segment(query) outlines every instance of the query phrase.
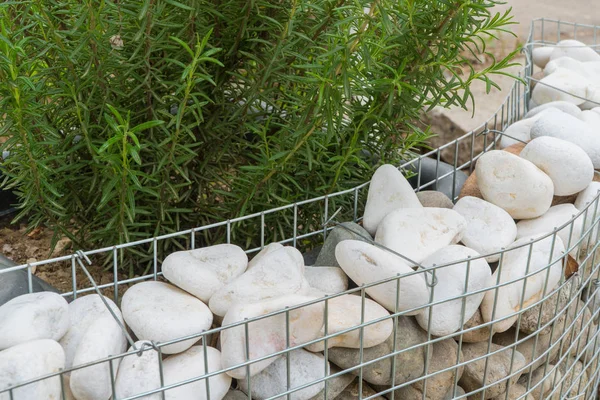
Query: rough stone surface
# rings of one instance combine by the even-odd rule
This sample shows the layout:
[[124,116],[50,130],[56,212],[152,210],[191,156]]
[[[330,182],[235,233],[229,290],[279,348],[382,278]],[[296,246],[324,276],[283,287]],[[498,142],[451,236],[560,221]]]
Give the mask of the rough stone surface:
[[[491,270],[488,264],[475,250],[459,245],[452,245],[441,249],[424,260],[422,264],[425,268],[430,268],[436,265],[443,265],[466,259],[470,257],[475,258],[469,262],[462,262],[435,269],[435,277],[438,283],[432,288],[433,294],[432,302],[437,302],[455,298],[466,293],[479,291],[491,286]],[[436,336],[443,336],[448,335],[460,329],[464,323],[468,321],[478,309],[484,296],[484,291],[461,298],[440,303],[425,309],[415,317],[422,328]]]
[[[209,309],[202,301],[178,288],[169,284],[162,282],[149,281],[136,284],[128,289],[124,294],[121,305],[124,319],[139,339],[165,342],[189,335],[196,334],[208,329],[212,326],[213,316]],[[162,352],[166,354],[175,354],[187,350],[200,338],[193,338],[163,347]]]
[[417,192],[417,196],[423,207],[444,208],[452,209],[454,206],[454,204],[450,198],[445,194],[441,192],[437,191],[429,190]]
[[[408,266],[404,260],[394,254],[367,243],[351,240],[340,242],[336,248],[336,256],[344,272],[355,282],[359,285],[367,284],[380,281],[398,275],[413,274],[399,278],[400,283],[399,294],[397,280],[393,280],[366,288],[365,292],[376,301],[390,311],[396,312],[396,305],[399,311],[407,311],[427,304],[429,300],[429,290],[426,283],[424,273],[414,274],[413,269]],[[413,311],[409,311],[409,315],[419,314],[420,310],[418,309]]]
[[[444,400],[451,391],[452,391],[456,373],[459,380],[463,372],[463,366],[455,369],[437,374],[427,379],[425,385],[423,381],[419,381],[411,385],[406,386],[395,391],[395,398],[405,400],[423,400],[424,385],[426,387],[425,400]],[[428,375],[453,366],[458,362],[463,362],[462,354],[458,358],[458,344],[451,338],[432,344],[433,355],[428,368]],[[375,389],[381,391],[385,387],[375,387]],[[386,394],[387,398],[392,394]]]
[[521,376],[518,381],[519,384],[525,387],[529,386],[529,387],[534,388],[531,393],[534,399],[560,400],[559,393],[555,392],[550,398],[550,394],[554,386],[554,382],[560,382],[562,375],[557,367],[552,364],[548,364],[548,366],[542,365],[530,374],[526,374]]
[[561,387],[556,391],[561,394],[561,398],[584,398],[579,394],[583,393],[588,381],[587,373],[584,369],[584,365],[579,361],[572,357],[568,357],[559,366],[563,379],[560,383]]
[[476,165],[477,183],[484,199],[502,208],[510,214],[513,218],[518,219],[534,218],[544,214],[551,206],[554,190],[552,180],[532,163],[505,151],[493,150],[481,156]]
[[517,227],[513,219],[506,211],[499,207],[482,199],[470,196],[466,196],[461,198],[454,207],[454,211],[456,211],[464,217],[467,222],[467,226],[461,241],[467,246],[482,255],[490,255],[486,257],[486,261],[491,262],[495,262],[499,260],[501,254],[492,254],[498,252],[507,247],[514,242],[517,234]]
[[[509,379],[511,385],[514,385],[521,375],[519,371],[525,364],[525,358],[518,351],[514,353],[514,362],[511,370],[511,360],[513,350],[507,349],[489,357],[487,376],[485,376],[486,358],[475,361],[465,365],[464,371],[459,382],[466,392],[470,392],[491,384],[498,383],[486,389],[485,394],[486,399],[492,398],[500,395],[506,392],[507,388],[507,380],[499,381],[511,375]],[[465,362],[482,356],[488,353],[488,343],[474,343],[464,344],[462,349]],[[502,347],[491,343],[491,351],[497,351],[502,349]],[[480,395],[475,395],[477,399]]]
[[[280,313],[272,316],[222,330],[220,334],[221,353],[221,361],[224,368],[229,368],[247,361],[266,356],[285,349],[287,340],[286,313]],[[289,347],[297,346],[318,338],[324,321],[324,302],[318,302],[311,305],[295,308],[289,311]],[[223,319],[222,326],[226,327],[234,323],[284,309],[314,300],[315,297],[289,295],[253,303],[237,303],[232,306]],[[252,363],[249,369],[250,375],[254,376],[276,361],[276,356],[268,359]],[[247,367],[241,367],[227,372],[231,376],[237,379],[247,378]],[[246,358],[246,328],[248,332],[249,353]]]
[[[250,389],[253,400],[264,400],[287,391],[287,357],[291,358],[290,359],[289,367],[290,385],[289,389],[293,389],[310,383],[316,381],[325,377],[325,371],[329,369],[328,363],[321,354],[314,354],[302,349],[292,350],[287,356],[280,357],[259,374],[253,376],[250,381]],[[290,399],[295,400],[305,400],[310,399],[320,393],[324,387],[324,382],[322,381],[290,394]],[[248,393],[249,389],[247,379],[242,379],[237,381],[240,388],[244,393]]]
[[594,167],[592,161],[584,150],[580,147],[568,141],[548,136],[542,136],[534,139],[525,146],[520,155],[523,158],[530,161],[550,177],[554,185],[554,194],[560,196],[566,196],[578,193],[585,189],[592,181],[594,173]]
[[42,292],[22,295],[11,300],[0,306],[0,351],[18,344],[40,339],[50,339],[57,341],[63,337],[69,326],[68,302],[61,296],[52,292]]
[[409,208],[422,207],[413,189],[406,179],[398,169],[391,165],[388,164],[380,166],[373,175],[369,187],[363,220],[363,227],[372,235],[374,235],[382,219],[390,212],[398,208]]
[[[475,343],[479,342],[488,341],[491,332],[490,330],[490,326],[485,326],[478,329],[473,330],[462,334],[462,338],[463,342],[468,343]],[[464,324],[463,330],[475,327],[481,325],[485,322],[482,316],[479,308],[468,321]]]
[[[366,398],[370,397],[378,393],[372,388],[367,384],[363,381],[362,388],[362,392],[360,397],[359,396],[360,391],[358,377],[353,382],[342,391],[334,400],[356,400],[360,398]],[[371,398],[374,400],[382,400],[385,399],[381,396]]]
[[[382,344],[363,350],[363,362],[371,361],[380,357],[388,356],[381,360],[364,367],[362,371],[364,380],[375,385],[387,385],[391,383],[392,361],[393,357],[389,355],[393,352],[393,334]],[[414,379],[423,375],[428,346],[424,345],[414,349],[400,353],[395,356],[396,371],[395,379],[397,385]],[[427,335],[418,325],[412,317],[399,316],[398,321],[398,327],[396,331],[396,351],[425,343],[427,339]],[[333,348],[328,350],[329,360],[344,370],[360,364],[360,349]],[[358,376],[358,369],[351,372]]]
[[[364,299],[365,303],[363,307],[361,296],[344,295],[332,298],[328,302],[328,320],[327,331],[328,335],[332,335],[336,333],[341,332],[361,324],[361,321],[365,323],[383,318],[389,315],[388,311],[376,302],[367,298]],[[393,326],[393,319],[389,318],[380,322],[363,327],[363,348],[373,347],[382,343],[392,334]],[[360,348],[360,340],[361,330],[357,329],[352,331],[338,335],[327,340],[327,347]],[[319,342],[307,346],[307,350],[318,352],[325,350],[325,342]],[[325,333],[323,326],[320,337],[323,337]],[[364,317],[361,315],[364,308]]]
[[[543,365],[548,361],[552,363],[558,354],[559,348],[559,336],[558,331],[553,335],[549,334],[537,336],[537,340],[533,334],[529,336],[520,332],[517,334],[515,327],[504,332],[495,334],[493,338],[493,342],[498,345],[505,346],[512,346],[518,340],[524,340],[516,346],[516,350],[524,357],[525,365],[531,365],[522,372],[527,374]],[[508,350],[509,355],[513,350]],[[538,357],[540,359],[534,362]]]
[[492,400],[518,400],[516,399],[525,400],[534,400],[534,397],[529,394],[525,395],[527,391],[525,387],[517,383],[510,386],[508,390],[508,395],[504,393],[491,399]]
[[386,215],[379,225],[375,238],[376,242],[406,257],[415,263],[419,263],[438,250],[448,245],[457,243],[461,240],[467,224],[465,219],[456,211],[443,208],[422,208],[404,208],[393,211]]
[[240,275],[245,271],[248,263],[248,258],[246,254],[240,247],[230,244],[222,244],[188,251],[180,251],[169,254],[162,263],[162,271],[165,278],[175,285],[197,297],[206,304],[215,292],[226,284]]
[[[355,376],[349,373],[340,375],[334,378],[331,378],[324,383],[327,388],[327,397],[325,397],[325,388],[320,392],[309,400],[326,400],[333,399],[340,395],[352,382],[356,379]],[[341,370],[334,365],[330,365],[330,375],[340,372]]]
[[[151,348],[151,343],[147,341],[139,341],[135,343],[137,350],[145,349],[141,355],[134,354],[124,357],[119,365],[118,373],[115,382],[115,391],[118,398],[126,398],[159,388],[161,387],[159,364],[159,353],[155,350]],[[160,393],[152,394],[141,398],[145,400],[161,400],[162,397]],[[134,351],[134,347],[129,347],[128,352]]]
[[[189,379],[200,376],[223,369],[220,357],[220,351],[207,345],[206,349],[207,371],[205,365],[204,346],[193,346],[185,352],[169,357],[163,363],[164,380],[166,385],[171,385]],[[207,398],[206,385],[206,379],[199,380],[165,391],[165,396],[167,400],[187,400],[191,399],[204,400],[220,400],[228,393],[231,383],[231,377],[224,373],[209,377],[210,399]]]
[[361,226],[353,222],[342,222],[343,227],[339,226],[335,227],[328,235],[314,265],[317,266],[335,266],[339,267],[339,264],[335,256],[335,249],[338,244],[339,243],[344,240],[349,240],[368,241],[364,238],[372,239],[371,235]]
[[[16,345],[0,352],[0,391],[6,389],[11,386],[49,374],[57,372],[65,367],[65,356],[60,344],[50,339],[40,339]],[[55,377],[46,379],[13,390],[13,396],[14,400],[22,399],[26,400],[43,399],[61,399],[61,388],[60,377]],[[2,392],[0,396],[0,400],[11,400],[10,392]]]
[[570,142],[580,147],[587,153],[593,164],[595,169],[600,168],[600,141],[598,141],[598,134],[597,129],[577,118],[563,112],[556,112],[552,113],[547,113],[540,117],[531,128],[531,135],[532,139],[545,136],[550,136]]
[[[549,236],[534,242],[531,241],[532,237],[525,237],[517,240],[503,256],[502,263],[494,273],[492,277],[492,282],[504,283],[515,280],[520,277],[524,278],[513,283],[495,288],[486,292],[481,307],[482,316],[486,322],[505,318],[493,324],[492,328],[493,332],[502,332],[508,329],[519,318],[515,313],[539,300],[557,286],[562,276],[562,257],[564,253],[564,247],[560,237]],[[535,270],[540,272],[534,274]],[[524,283],[527,282],[524,290]],[[551,267],[547,268],[550,263]]]
[[348,277],[340,267],[305,267],[304,276],[311,287],[319,290],[327,294],[333,294],[348,290]]
[[247,400],[249,399],[248,395],[243,392],[240,390],[229,390],[225,396],[224,395],[223,400]]

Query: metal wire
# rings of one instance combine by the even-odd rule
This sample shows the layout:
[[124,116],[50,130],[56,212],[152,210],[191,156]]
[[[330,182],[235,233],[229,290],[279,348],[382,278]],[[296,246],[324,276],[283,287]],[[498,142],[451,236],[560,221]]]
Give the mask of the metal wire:
[[[296,246],[302,239],[320,236],[325,240],[332,229],[342,229],[417,266],[416,271],[391,277],[262,315],[168,341],[144,343],[136,347],[132,337],[103,297],[104,304],[121,328],[131,347],[129,351],[15,384],[0,390],[0,396],[7,392],[10,399],[19,400],[19,389],[46,379],[60,379],[64,399],[65,377],[72,371],[102,364],[110,370],[112,398],[117,400],[115,385],[119,361],[126,356],[140,356],[146,351],[157,351],[160,380],[154,389],[118,400],[134,400],[158,393],[164,399],[168,390],[200,381],[205,382],[205,389],[200,395],[210,399],[215,389],[209,382],[209,378],[238,369],[246,370],[247,395],[250,400],[254,385],[250,375],[250,365],[275,357],[285,357],[285,390],[265,400],[288,398],[313,385],[323,385],[324,400],[333,399],[333,380],[349,373],[359,377],[359,399],[368,400],[385,394],[392,400],[402,399],[397,390],[419,384],[422,399],[428,398],[430,382],[441,374],[454,373],[451,389],[454,398],[483,398],[496,385],[506,385],[505,398],[514,378],[533,371],[532,366],[539,362],[544,377],[534,384],[530,373],[524,386],[528,394],[543,387],[552,375],[551,394],[557,393],[564,399],[597,398],[596,388],[600,379],[600,331],[594,323],[600,315],[596,298],[600,296],[600,264],[596,260],[596,253],[600,251],[600,194],[569,221],[549,233],[519,247],[500,250],[498,269],[502,268],[505,253],[528,246],[526,274],[502,283],[498,272],[496,282],[490,287],[478,290],[469,289],[469,278],[475,261],[487,255],[426,267],[397,252],[380,245],[372,239],[336,221],[340,208],[329,216],[329,207],[337,197],[352,198],[354,221],[360,221],[359,198],[366,193],[367,182],[350,189],[228,220],[179,232],[45,260],[0,270],[0,274],[27,269],[31,293],[31,270],[71,262],[72,291],[62,295],[76,297],[92,292],[99,294],[105,289],[112,289],[117,305],[125,285],[148,280],[157,280],[162,276],[157,251],[160,242],[174,238],[187,238],[191,249],[196,247],[195,234],[226,227],[224,242],[232,243],[232,224],[252,219],[260,220],[260,247],[245,250],[251,255],[265,247],[265,215],[280,215],[293,210],[293,225],[279,243]],[[527,112],[530,92],[529,85],[517,80],[504,104],[481,127],[404,164],[399,168],[417,170],[417,190],[432,188],[445,181],[452,182],[452,200],[456,200],[455,186],[460,171],[472,172],[474,164],[485,152],[495,149],[506,128]],[[399,319],[415,312],[428,312],[430,326],[433,306],[457,300],[461,301],[461,321],[463,328],[451,334],[435,337],[427,329],[427,341],[399,349],[397,337]],[[465,329],[467,297],[495,290],[495,304],[505,299],[498,299],[499,288],[522,283],[520,305],[514,313],[497,318],[495,306],[490,321]],[[204,373],[179,382],[166,382],[163,370],[162,347],[192,339],[202,340]],[[531,51],[535,46],[557,43],[564,36],[577,36],[584,29],[594,29],[592,47],[596,48],[596,27],[542,19],[533,22],[528,42],[524,47],[526,62],[521,73],[526,81],[534,81]],[[237,327],[244,330],[245,362],[210,371],[207,350],[212,336]],[[487,339],[487,353],[469,360],[461,359],[460,354],[465,345],[464,336],[480,329],[492,330],[496,323],[516,317],[514,342],[497,350],[493,350],[493,336]],[[290,352],[324,341],[324,377],[293,386]],[[250,359],[251,349],[249,324],[283,315],[285,338],[283,345],[270,353]],[[323,303],[323,335],[303,343],[292,343],[290,312],[319,303]],[[358,363],[335,373],[328,368],[328,341],[355,331],[359,331]],[[152,251],[153,267],[150,274],[121,281],[118,277],[118,252],[128,248],[140,249],[149,245]],[[349,294],[359,295],[361,300],[360,324],[332,332],[329,323],[333,299]],[[397,289],[394,311],[383,317],[369,320],[365,314],[368,289],[391,282]],[[430,292],[428,304],[408,310],[400,310],[400,289],[406,278],[417,274],[424,274]],[[434,291],[439,288],[436,272],[442,268],[465,263],[464,289],[461,294],[434,302]],[[375,358],[366,357],[365,338],[367,328],[389,320],[393,323],[390,353]],[[569,228],[569,239],[565,244],[565,253],[557,259],[550,258],[543,268],[530,268],[533,246],[543,240],[551,240],[553,251],[558,231]],[[396,357],[411,351],[420,351],[424,354],[423,373],[418,377],[398,382]],[[389,385],[375,394],[363,397],[365,371],[380,363],[391,363]],[[462,396],[457,395],[460,382],[457,371],[475,362],[485,362],[482,386]],[[84,263],[91,264],[90,255],[112,255],[114,282],[97,285]],[[432,346],[445,340],[456,340],[458,352],[452,365],[432,372]],[[549,287],[550,268],[558,262],[566,263],[570,251],[576,251],[580,270],[569,279],[563,279],[554,287]],[[299,234],[298,217],[304,209],[316,205],[322,209],[323,225],[305,233]],[[489,382],[491,358],[500,354],[511,354],[507,376]],[[537,301],[524,304],[528,279],[545,274],[541,296]],[[518,334],[524,313],[533,311],[535,307],[538,318],[535,332],[525,335]],[[531,359],[522,368],[517,368],[515,359],[519,346],[533,339]],[[435,178],[427,182],[422,180],[422,161],[426,156],[436,160]],[[88,278],[89,286],[80,288],[76,278],[77,264]],[[550,329],[548,347],[537,352],[542,330]],[[552,302],[554,311],[552,318],[542,320],[542,306]],[[441,161],[445,158],[449,153],[451,170],[442,174]],[[569,284],[570,292],[566,304],[560,304],[560,295]],[[574,235],[574,221],[579,218],[583,219],[580,235]],[[467,161],[459,161],[463,149],[467,149]],[[572,353],[584,361],[580,364],[575,363]],[[565,371],[559,379],[555,371]],[[575,278],[581,280],[579,285],[572,284]],[[583,290],[587,290],[586,300],[582,299]],[[576,375],[576,367],[583,367]]]

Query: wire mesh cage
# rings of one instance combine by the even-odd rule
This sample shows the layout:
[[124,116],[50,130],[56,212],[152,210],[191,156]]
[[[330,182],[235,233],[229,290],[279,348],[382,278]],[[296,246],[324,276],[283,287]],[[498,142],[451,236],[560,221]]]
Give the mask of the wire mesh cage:
[[[128,351],[99,350],[104,356],[42,376],[36,376],[0,390],[0,399],[31,400],[29,388],[39,384],[60,385],[63,400],[69,399],[69,383],[76,374],[87,373],[91,380],[90,386],[106,384],[106,399],[219,399],[237,396],[258,399],[382,399],[505,399],[592,399],[597,397],[600,346],[597,327],[600,268],[598,260],[599,195],[569,221],[544,236],[496,253],[498,261],[491,264],[495,281],[491,287],[469,287],[479,265],[489,254],[423,267],[409,273],[390,276],[341,292],[317,297],[304,293],[281,302],[274,298],[257,306],[242,304],[208,329],[171,340],[135,342],[134,336],[106,298],[99,296],[127,345]],[[72,290],[62,295],[71,300],[90,294],[108,295],[119,305],[128,288],[139,282],[164,281],[157,249],[161,241],[178,239],[186,249],[195,249],[198,236],[210,231],[223,232],[221,242],[237,244],[231,234],[237,224],[252,219],[260,221],[261,246],[245,250],[252,256],[265,248],[265,233],[274,228],[264,222],[268,214],[291,221],[280,243],[298,248],[305,239],[325,241],[334,229],[352,229],[340,223],[347,218],[359,223],[369,182],[347,190],[186,231],[88,251],[0,270],[0,275],[20,270],[28,271],[30,293],[32,289],[32,269],[63,267],[71,269]],[[415,172],[416,190],[434,189],[444,183],[452,186],[452,200],[458,200],[457,182],[462,172],[471,173],[479,156],[495,148],[505,129],[526,114],[530,95],[529,79],[535,74],[530,50],[539,44],[553,44],[564,38],[575,38],[595,46],[597,27],[542,19],[534,21],[525,50],[525,64],[501,108],[478,129],[402,165],[402,170]],[[148,274],[128,279],[119,279],[118,271],[121,252],[130,248],[151,258],[153,264]],[[118,379],[119,369],[128,362],[142,359],[150,365],[145,376],[137,376],[138,394],[121,394]],[[444,312],[446,304],[460,311],[455,331],[439,335],[432,332],[433,314]],[[97,283],[87,269],[97,255],[111,257],[114,281]],[[401,304],[419,275],[427,285],[428,301],[417,305]],[[492,314],[487,323],[479,311],[467,312],[471,298],[493,292]],[[441,295],[435,290],[450,270],[459,271],[462,278],[459,294]],[[194,344],[195,363],[178,360],[183,366],[177,374],[172,372],[174,346]],[[527,263],[524,275],[506,276],[500,273],[508,258],[514,258],[517,252]],[[384,291],[390,296],[385,315],[375,316],[369,313],[370,302]],[[299,226],[299,215],[317,210],[323,226]],[[344,316],[342,301],[356,303],[359,313],[351,323],[338,323]],[[433,160],[436,166],[435,180],[422,179],[422,165]],[[497,305],[507,301],[509,291],[521,300],[505,310]],[[370,339],[380,331],[389,332],[386,341],[373,346]],[[355,205],[352,210],[338,210],[336,203],[341,197]],[[539,248],[549,249],[550,259],[541,260]],[[352,348],[335,346],[346,338],[351,338]],[[453,166],[449,171],[442,167],[442,161]],[[401,258],[389,249],[381,250]],[[534,288],[539,292],[526,296]],[[414,318],[421,314],[419,325]]]

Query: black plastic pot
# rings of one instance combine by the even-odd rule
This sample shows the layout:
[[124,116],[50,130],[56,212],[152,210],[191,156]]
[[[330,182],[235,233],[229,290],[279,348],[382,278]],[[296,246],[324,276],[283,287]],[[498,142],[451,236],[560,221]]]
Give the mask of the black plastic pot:
[[[15,211],[14,205],[17,203],[17,198],[15,194],[10,191],[0,189],[0,217],[11,213]],[[0,182],[3,178],[2,173],[0,170]]]

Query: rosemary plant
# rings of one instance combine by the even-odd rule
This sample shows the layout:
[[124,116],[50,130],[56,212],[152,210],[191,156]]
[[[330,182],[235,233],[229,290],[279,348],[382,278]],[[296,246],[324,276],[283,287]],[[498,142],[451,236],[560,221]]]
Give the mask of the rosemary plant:
[[[14,189],[19,197],[19,220],[25,217],[32,228],[42,224],[72,239],[78,247],[110,245],[227,219],[351,187],[367,179],[375,167],[370,153],[381,163],[395,163],[422,145],[428,134],[414,126],[423,107],[465,105],[474,99],[469,89],[471,82],[482,79],[491,87],[493,74],[504,74],[513,54],[478,71],[471,66],[466,53],[485,54],[485,42],[512,23],[509,13],[495,13],[496,0],[183,0],[4,0],[0,8],[0,153],[10,154],[0,162],[5,178],[0,187]],[[243,246],[257,245],[260,225],[248,223],[235,225],[231,238]],[[280,218],[266,221],[266,241],[281,239],[282,224],[292,223]],[[298,224],[319,227],[321,214],[304,212]],[[124,255],[122,265],[133,269],[145,255]],[[210,244],[222,240],[223,236],[206,231],[200,240]],[[351,211],[352,206],[339,199],[337,205]]]

